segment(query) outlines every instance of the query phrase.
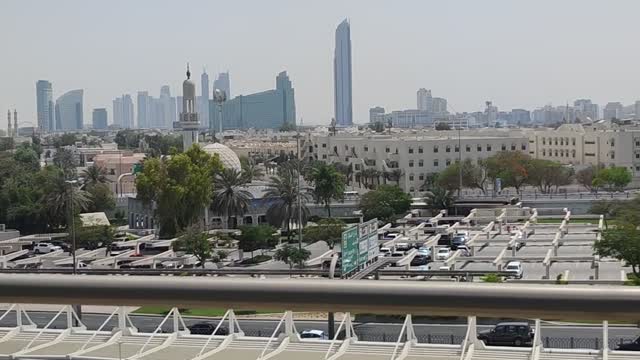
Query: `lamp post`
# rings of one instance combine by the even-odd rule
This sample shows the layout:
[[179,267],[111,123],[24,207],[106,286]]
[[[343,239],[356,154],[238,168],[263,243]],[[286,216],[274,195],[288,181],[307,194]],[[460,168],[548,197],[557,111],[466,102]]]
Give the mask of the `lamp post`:
[[72,254],[72,258],[73,266],[72,275],[76,275],[77,264],[76,253],[76,243],[75,224],[73,202],[73,194],[75,186],[78,182],[77,180],[66,180],[65,183],[69,184],[70,191],[69,194],[69,207],[71,228],[72,246],[71,250]]

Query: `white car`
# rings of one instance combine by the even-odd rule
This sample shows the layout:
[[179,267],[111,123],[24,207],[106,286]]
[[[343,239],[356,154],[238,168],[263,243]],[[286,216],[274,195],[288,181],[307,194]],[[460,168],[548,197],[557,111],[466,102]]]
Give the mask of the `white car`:
[[63,249],[59,246],[53,245],[54,244],[44,242],[40,242],[40,243],[35,244],[33,249],[34,253],[39,254],[44,254],[60,250],[62,250]]
[[320,330],[304,330],[300,335],[301,340],[302,339],[319,340],[328,340],[328,337],[324,331]]
[[388,247],[381,247],[379,251],[382,256],[387,256],[391,254],[391,249]]
[[516,279],[522,279],[524,274],[522,265],[520,262],[516,261],[512,261],[507,264],[505,268],[505,271],[515,274]]
[[449,248],[439,248],[436,254],[436,260],[446,260],[450,257],[451,251]]

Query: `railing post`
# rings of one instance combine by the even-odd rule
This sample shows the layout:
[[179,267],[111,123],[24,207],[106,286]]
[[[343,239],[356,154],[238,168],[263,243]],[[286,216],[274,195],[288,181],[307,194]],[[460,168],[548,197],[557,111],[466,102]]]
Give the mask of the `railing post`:
[[608,321],[606,320],[602,323],[603,327],[603,331],[602,352],[602,359],[604,360],[608,360],[609,346],[609,338],[608,325]]

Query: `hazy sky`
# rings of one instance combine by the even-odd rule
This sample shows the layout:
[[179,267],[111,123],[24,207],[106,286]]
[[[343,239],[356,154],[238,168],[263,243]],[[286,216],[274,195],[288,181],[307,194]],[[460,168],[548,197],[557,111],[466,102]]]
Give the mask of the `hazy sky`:
[[451,111],[477,111],[483,109],[485,100],[492,100],[502,111],[517,107],[533,108],[547,104],[562,105],[577,98],[590,98],[602,105],[611,100],[629,104],[640,98],[640,50],[637,44],[640,1],[537,0],[533,1],[495,0],[386,1],[304,0],[205,1],[115,0],[106,1],[67,0],[0,0],[0,127],[5,129],[7,108],[18,108],[21,121],[36,123],[35,83],[40,78],[53,82],[54,99],[68,90],[85,88],[85,123],[90,123],[92,107],[107,107],[111,116],[111,100],[118,95],[145,90],[158,97],[160,85],[169,84],[173,95],[179,93],[185,65],[189,60],[198,85],[202,67],[206,66],[212,79],[217,71],[230,70],[232,95],[246,94],[275,87],[275,75],[282,70],[288,71],[296,91],[297,116],[309,124],[328,124],[333,113],[333,48],[335,27],[347,16],[351,22],[353,69],[353,109],[355,122],[368,122],[368,108],[379,105],[392,110],[416,107],[416,90],[421,87],[432,89],[433,95],[448,98]]

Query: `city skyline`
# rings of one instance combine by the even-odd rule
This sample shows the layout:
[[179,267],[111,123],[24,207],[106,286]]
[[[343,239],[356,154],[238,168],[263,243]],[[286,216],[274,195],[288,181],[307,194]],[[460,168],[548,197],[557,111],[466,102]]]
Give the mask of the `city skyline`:
[[[169,84],[175,93],[179,91],[180,78],[174,74],[189,60],[197,69],[204,65],[213,75],[227,68],[234,74],[234,95],[245,94],[271,87],[272,74],[285,70],[296,80],[297,114],[307,124],[327,124],[333,116],[332,66],[333,30],[347,16],[352,24],[353,64],[353,116],[356,123],[367,122],[369,108],[379,105],[389,109],[407,109],[415,106],[415,91],[424,86],[449,100],[450,111],[482,111],[487,99],[503,109],[522,108],[532,109],[549,103],[560,105],[587,97],[603,107],[610,102],[634,103],[640,96],[640,74],[633,72],[640,55],[630,50],[624,34],[633,32],[633,14],[640,12],[640,4],[629,1],[617,2],[616,6],[594,1],[579,1],[520,3],[489,1],[479,4],[469,1],[447,4],[408,1],[397,7],[374,1],[304,5],[286,1],[269,4],[254,3],[255,14],[246,14],[239,4],[216,5],[198,2],[199,12],[191,14],[194,31],[226,34],[216,37],[216,47],[201,47],[201,41],[179,42],[187,30],[165,26],[182,7],[166,2],[107,2],[88,5],[71,1],[62,6],[56,3],[28,1],[6,1],[0,14],[0,31],[14,35],[7,38],[8,55],[0,72],[0,109],[19,109],[21,125],[37,125],[35,82],[44,79],[53,83],[53,99],[72,89],[85,89],[84,117],[90,118],[91,108],[108,106],[113,97],[125,93],[134,94]],[[215,23],[201,21],[214,6],[230,15]],[[150,6],[156,6],[157,17],[140,22],[140,15]],[[145,33],[149,31],[159,34],[140,43],[138,37],[117,35]],[[56,59],[42,62],[38,53],[60,53]],[[116,30],[111,21],[116,13],[124,16]],[[580,8],[580,16],[573,21],[564,16]],[[86,58],[91,52],[100,52],[106,56]],[[98,19],[89,15],[96,12],[105,14]],[[31,11],[35,2],[42,11]],[[452,22],[465,25],[451,29]],[[55,38],[67,38],[71,41],[57,42]],[[610,56],[624,51],[625,57]],[[64,21],[71,16],[78,22]],[[543,3],[553,6],[551,13]],[[34,22],[42,26],[29,27]]]

